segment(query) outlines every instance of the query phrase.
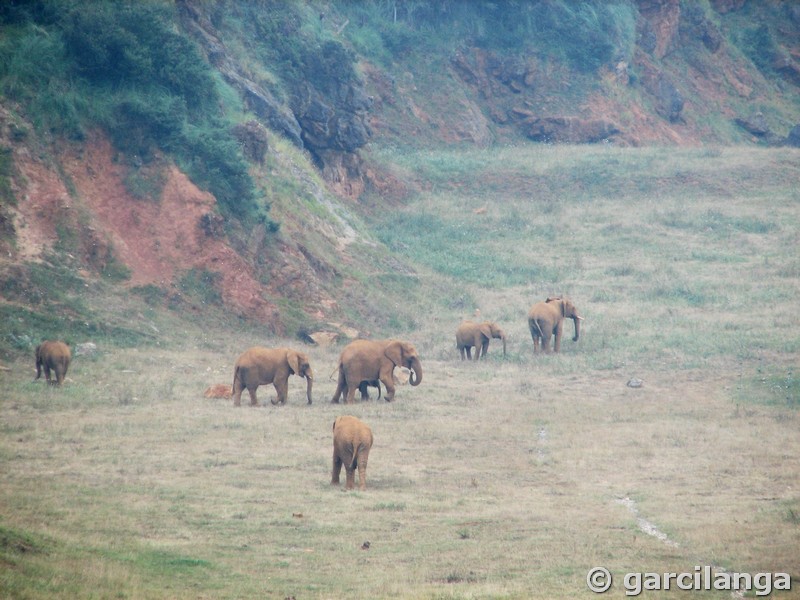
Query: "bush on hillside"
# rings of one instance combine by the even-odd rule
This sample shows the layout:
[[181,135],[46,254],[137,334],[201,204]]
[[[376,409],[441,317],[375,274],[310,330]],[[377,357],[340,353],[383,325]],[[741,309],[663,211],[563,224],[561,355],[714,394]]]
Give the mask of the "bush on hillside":
[[85,127],[99,125],[107,130],[118,150],[149,160],[155,148],[168,153],[186,168],[191,178],[214,194],[222,210],[239,218],[262,217],[266,207],[259,205],[246,162],[232,133],[232,124],[221,113],[221,98],[211,69],[193,43],[175,28],[174,5],[160,2],[72,2],[68,0],[35,0],[3,6],[0,10],[0,24],[8,33],[0,44],[0,92],[25,107],[26,115],[40,131],[80,139]]

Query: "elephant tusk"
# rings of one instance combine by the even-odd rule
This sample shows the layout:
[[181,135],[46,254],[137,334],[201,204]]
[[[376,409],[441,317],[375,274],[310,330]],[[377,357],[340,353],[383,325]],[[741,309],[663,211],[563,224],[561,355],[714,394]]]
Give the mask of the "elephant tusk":
[[576,316],[578,317],[574,317],[578,320],[584,320],[584,317],[580,316]]

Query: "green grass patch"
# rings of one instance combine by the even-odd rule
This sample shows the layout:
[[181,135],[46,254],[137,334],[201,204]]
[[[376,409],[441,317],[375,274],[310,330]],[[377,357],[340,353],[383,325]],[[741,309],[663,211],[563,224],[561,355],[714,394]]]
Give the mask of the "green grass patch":
[[203,269],[194,268],[185,272],[179,279],[179,287],[182,292],[191,299],[201,302],[202,304],[217,305],[221,305],[222,301],[222,295],[220,289],[221,274]]
[[[414,262],[422,264],[446,276],[468,283],[491,286],[523,285],[533,281],[554,283],[558,277],[557,271],[549,267],[521,262],[512,250],[506,247],[501,250],[492,247],[491,234],[462,221],[446,219],[439,215],[423,212],[406,211],[401,213],[395,213],[391,222],[379,225],[376,232],[380,240],[392,250],[398,252]],[[503,233],[498,232],[497,237],[503,237]]]
[[744,402],[796,409],[800,409],[800,379],[794,369],[779,370],[772,367],[762,369],[754,376],[742,382],[738,394],[739,398]]

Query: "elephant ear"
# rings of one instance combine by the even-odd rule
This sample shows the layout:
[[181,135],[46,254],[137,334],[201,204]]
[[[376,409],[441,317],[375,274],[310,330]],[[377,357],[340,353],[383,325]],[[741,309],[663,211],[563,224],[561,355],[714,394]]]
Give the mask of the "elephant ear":
[[291,370],[292,370],[294,374],[300,374],[300,358],[299,353],[293,350],[287,350],[287,361]]
[[490,322],[486,322],[479,325],[478,329],[485,338],[490,339],[492,338],[492,327]]
[[402,362],[403,350],[401,342],[398,340],[392,340],[387,346],[383,354],[396,366],[402,366]]

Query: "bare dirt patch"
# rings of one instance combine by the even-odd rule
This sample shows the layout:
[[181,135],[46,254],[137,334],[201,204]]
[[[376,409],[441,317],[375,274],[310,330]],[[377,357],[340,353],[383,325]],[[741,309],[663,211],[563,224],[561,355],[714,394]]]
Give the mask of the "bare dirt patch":
[[20,259],[37,259],[54,245],[58,238],[57,227],[60,221],[75,226],[86,235],[88,226],[80,227],[79,207],[89,219],[88,230],[111,249],[115,258],[130,269],[130,287],[150,284],[170,289],[183,273],[191,269],[198,269],[220,274],[225,304],[262,321],[274,320],[275,306],[264,298],[264,287],[254,278],[252,267],[223,240],[210,235],[200,224],[204,216],[214,214],[216,201],[212,195],[199,189],[173,165],[165,165],[165,182],[161,196],[156,200],[134,198],[126,188],[124,182],[128,167],[115,160],[115,152],[107,138],[95,134],[81,147],[68,147],[61,158],[63,172],[75,188],[72,195],[54,168],[26,154],[17,155],[16,162],[27,184],[21,195],[16,224]]

